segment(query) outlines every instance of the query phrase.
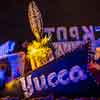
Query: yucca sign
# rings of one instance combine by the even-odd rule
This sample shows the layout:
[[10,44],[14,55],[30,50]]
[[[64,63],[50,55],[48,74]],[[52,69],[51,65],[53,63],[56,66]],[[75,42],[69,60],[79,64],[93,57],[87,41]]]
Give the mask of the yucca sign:
[[52,93],[53,95],[60,96],[71,96],[75,95],[79,96],[82,95],[84,96],[89,93],[88,92],[88,91],[92,92],[90,91],[95,88],[96,84],[94,80],[93,80],[91,75],[90,74],[87,69],[87,50],[83,49],[76,50],[76,52],[71,53],[68,55],[66,55],[45,65],[41,68],[24,77],[20,78],[19,80],[21,84],[21,87],[23,92],[21,92],[24,96],[26,98],[36,97],[47,96]]
[[[24,92],[24,96],[27,98],[33,95],[32,94],[34,95],[35,92],[40,92],[44,90],[46,90],[50,88],[55,88],[60,85],[65,86],[71,83],[78,83],[78,82],[83,80],[83,81],[87,79],[87,76],[84,72],[80,66],[76,65],[77,66],[73,66],[70,70],[69,72],[67,69],[63,69],[58,72],[58,73],[54,71],[54,72],[49,73],[47,76],[43,74],[41,76],[37,77],[32,77],[32,75],[28,75],[26,78],[24,77],[20,79],[22,88]],[[77,74],[76,76],[74,75]],[[27,86],[26,84],[27,82]]]
[[94,78],[90,72],[88,71],[87,67],[88,55],[87,50],[84,45],[83,48],[79,48],[77,49],[73,52],[66,54],[63,56],[57,59],[52,61],[40,68],[24,76],[20,77],[16,80],[15,81],[15,85],[13,85],[13,90],[8,91],[4,92],[6,91],[0,93],[1,97],[3,95],[14,97],[28,98],[43,97],[47,96],[51,94],[52,94],[55,96],[85,96],[90,95],[95,96],[96,93],[96,96],[99,92],[97,94],[95,90],[97,89],[97,85]]

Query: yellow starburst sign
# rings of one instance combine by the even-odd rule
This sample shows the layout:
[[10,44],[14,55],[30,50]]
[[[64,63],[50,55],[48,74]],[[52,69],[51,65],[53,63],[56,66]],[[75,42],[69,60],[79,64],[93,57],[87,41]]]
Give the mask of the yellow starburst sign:
[[53,59],[53,55],[51,58],[52,52],[52,51],[50,47],[48,47],[48,43],[51,37],[44,36],[43,38],[43,32],[42,30],[43,26],[41,14],[35,3],[33,1],[29,3],[28,14],[30,24],[31,28],[31,29],[33,33],[36,38],[36,40],[33,40],[32,43],[29,44],[27,50],[27,56],[29,59],[31,63],[32,69],[33,70],[35,70],[40,67],[47,63],[49,61]]

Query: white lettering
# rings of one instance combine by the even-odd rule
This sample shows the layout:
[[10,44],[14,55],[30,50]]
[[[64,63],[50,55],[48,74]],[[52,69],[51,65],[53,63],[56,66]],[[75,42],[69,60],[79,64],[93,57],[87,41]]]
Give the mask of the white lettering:
[[[58,41],[67,40],[67,31],[66,27],[58,27],[56,33],[57,31],[57,39]],[[62,38],[61,39],[61,37],[62,37]]]
[[[20,79],[22,86],[22,88],[24,92],[24,94],[26,98],[30,97],[33,93],[34,91],[31,79],[31,75],[30,75],[26,77],[26,82],[24,77]],[[26,84],[27,81],[27,86]]]
[[[57,76],[55,72],[53,72],[49,74],[48,77],[48,85],[52,87],[56,87],[58,84]],[[54,78],[56,78],[56,82],[55,79]],[[53,81],[53,79],[54,79],[54,80]]]
[[80,40],[81,39],[86,40],[88,38],[92,39],[90,40],[95,40],[94,32],[93,27],[92,25],[87,26],[83,25],[84,26],[74,26],[68,27],[68,28],[64,26],[60,26],[56,28],[57,27],[45,27],[44,29],[44,33],[47,33],[49,37],[50,36],[54,33],[55,33],[56,37],[55,39],[58,39],[55,41],[64,41],[68,40],[66,41],[71,40]]
[[33,78],[34,83],[35,87],[35,88],[37,91],[41,91],[42,89],[46,89],[47,87],[46,83],[46,79],[44,75],[42,75],[41,77],[40,75],[41,85],[40,84],[38,77]]
[[[61,70],[58,74],[58,81],[61,83],[59,84],[66,85],[69,83],[69,78],[68,78],[69,76],[68,75],[68,71],[65,69]],[[67,78],[65,80],[64,77],[66,77]],[[68,77],[67,77],[65,76],[68,76]]]
[[82,79],[83,79],[84,75],[84,73],[80,67],[78,66],[73,66],[75,67],[71,68],[69,75],[71,81],[72,80],[73,82],[77,82]]
[[[30,75],[26,77],[26,81],[25,78],[22,78],[20,79],[23,91],[24,91],[24,94],[26,98],[30,97],[34,92],[34,88],[36,91],[42,91],[44,89],[48,89],[50,87],[54,88],[55,87],[60,84],[62,85],[66,85],[71,83],[70,82],[76,83],[80,81],[81,80],[86,80],[87,77],[83,70],[80,68],[81,67],[77,65],[73,67],[69,70],[69,73],[67,69],[63,69],[58,72],[59,73],[53,72],[48,75],[49,76],[42,75],[39,77],[35,77],[31,78],[33,77]],[[39,79],[40,77],[40,79],[41,80],[39,84]]]
[[50,36],[53,35],[51,34],[55,32],[55,28],[53,27],[47,27],[49,28],[44,28],[44,33],[47,33],[49,37]]
[[83,36],[83,40],[87,40],[85,39],[90,38],[91,40],[95,40],[95,38],[93,30],[93,26],[90,25],[88,29],[86,26],[82,26],[82,28],[85,33]]
[[79,40],[79,34],[78,27],[76,26],[72,26],[74,27],[70,27],[69,30],[70,35],[72,38],[73,39]]

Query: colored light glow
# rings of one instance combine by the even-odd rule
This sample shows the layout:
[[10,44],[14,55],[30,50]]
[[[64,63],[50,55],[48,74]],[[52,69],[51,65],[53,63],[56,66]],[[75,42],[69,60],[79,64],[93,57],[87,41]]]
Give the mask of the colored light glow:
[[34,70],[38,68],[47,63],[49,58],[50,58],[49,55],[49,54],[51,51],[51,50],[47,45],[47,44],[50,39],[51,38],[47,38],[46,35],[43,39],[42,38],[40,42],[36,41],[34,41],[30,44],[28,45],[28,49],[26,50],[28,50],[27,54],[29,54],[27,56],[30,60],[32,66],[32,70]]
[[0,79],[4,79],[5,78],[4,74],[6,73],[2,70],[0,70]]
[[33,1],[29,3],[28,10],[28,16],[31,29],[33,33],[37,40],[40,40],[43,33],[43,23],[41,14],[37,6],[34,1]]
[[5,74],[4,76],[5,72],[6,71],[0,70],[0,87],[3,87],[5,79]]
[[42,17],[40,12],[34,1],[33,1],[29,3],[28,10],[28,16],[31,29],[36,39],[36,41],[34,41],[30,44],[28,46],[28,50],[27,48],[28,52],[27,53],[28,57],[30,60],[32,68],[32,70],[34,70],[40,67],[48,62],[48,60],[52,59],[50,57],[51,49],[47,46],[49,39],[50,41],[50,36],[49,38],[45,36],[43,39],[43,28]]
[[99,32],[100,30],[100,26],[96,26],[95,29],[96,32]]
[[6,89],[9,91],[13,90],[15,88],[14,84],[15,85],[17,81],[15,80],[12,81],[8,83],[6,83]]
[[[66,86],[72,84],[70,83],[75,83],[75,84],[81,81],[83,81],[87,80],[87,76],[83,69],[81,69],[81,67],[77,65],[75,66],[73,66],[69,71],[66,69],[62,69],[57,72],[54,71],[46,75],[47,74],[42,73],[42,75],[33,77],[31,74],[26,77],[22,77],[20,80],[22,88],[24,92],[24,96],[27,98],[28,98],[33,95],[36,93],[34,92],[38,92],[50,89],[51,88],[57,88],[61,85],[62,86]],[[77,76],[75,76],[75,74],[77,71]]]
[[11,54],[8,56],[7,57],[11,67],[12,77],[12,79],[15,79],[20,76],[24,74],[24,61],[25,53],[23,52],[17,52],[19,53],[15,53]]
[[15,42],[9,41],[7,41],[7,42],[0,46],[0,56],[3,56],[7,54],[12,52],[13,51],[15,46]]

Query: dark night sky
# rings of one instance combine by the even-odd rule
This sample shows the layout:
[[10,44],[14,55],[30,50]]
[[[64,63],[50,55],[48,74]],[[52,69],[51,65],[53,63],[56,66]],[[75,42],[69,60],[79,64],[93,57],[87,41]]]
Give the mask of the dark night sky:
[[[60,25],[64,24],[65,25],[75,25],[92,24],[100,24],[100,0],[36,0],[36,2],[43,16],[44,26],[53,25],[53,24],[55,25],[59,24]],[[7,40],[12,39],[17,41],[21,41],[21,42],[25,40],[25,39],[28,40],[34,39],[33,38],[29,25],[27,17],[27,8],[29,0],[1,0],[0,3],[0,43],[2,43]]]

